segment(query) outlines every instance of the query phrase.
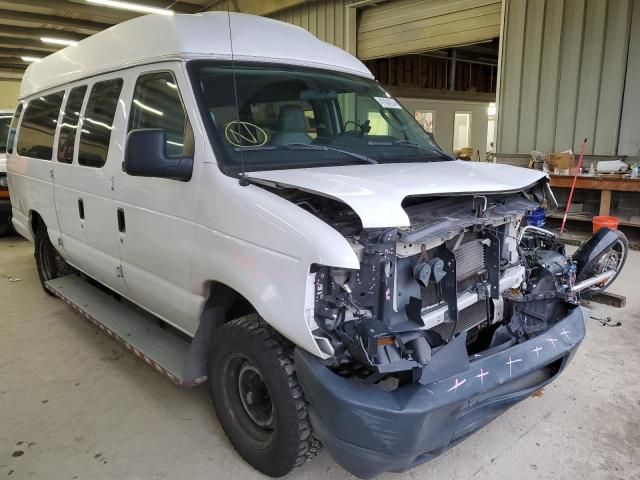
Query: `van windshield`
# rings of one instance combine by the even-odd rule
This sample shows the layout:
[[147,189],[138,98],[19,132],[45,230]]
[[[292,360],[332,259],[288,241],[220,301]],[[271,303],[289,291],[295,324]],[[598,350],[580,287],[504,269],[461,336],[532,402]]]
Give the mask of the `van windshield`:
[[8,114],[0,113],[0,154],[5,154],[7,149],[7,141],[10,125],[12,119],[12,115]]
[[389,163],[424,162],[450,160],[408,112],[375,81],[353,75],[292,66],[236,63],[235,70],[229,63],[195,62],[191,71],[205,116],[222,158],[217,159],[224,171],[230,174],[249,171],[345,165],[364,163]]

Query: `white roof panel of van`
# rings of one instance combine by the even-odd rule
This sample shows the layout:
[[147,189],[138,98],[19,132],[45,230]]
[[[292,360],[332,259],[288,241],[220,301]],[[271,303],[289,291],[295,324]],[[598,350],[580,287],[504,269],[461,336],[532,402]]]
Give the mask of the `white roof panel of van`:
[[290,24],[262,17],[237,13],[217,12],[208,12],[191,15],[145,15],[116,25],[83,40],[76,46],[69,46],[48,56],[41,61],[33,63],[27,68],[22,81],[19,97],[23,98],[47,89],[86,77],[139,64],[179,58],[186,59],[200,58],[231,59],[230,24],[233,37],[233,48],[234,58],[239,61],[276,62],[336,70],[373,78],[369,70],[353,56],[338,48],[318,39],[306,30]]

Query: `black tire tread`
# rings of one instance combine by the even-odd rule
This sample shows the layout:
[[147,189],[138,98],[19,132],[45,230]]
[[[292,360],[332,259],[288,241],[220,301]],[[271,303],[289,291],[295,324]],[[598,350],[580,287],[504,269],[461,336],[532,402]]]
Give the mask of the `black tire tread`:
[[273,355],[277,357],[280,364],[287,377],[290,392],[295,401],[297,413],[299,437],[298,456],[294,465],[294,469],[301,466],[315,457],[321,451],[322,443],[313,436],[312,429],[308,416],[307,405],[302,389],[297,380],[293,358],[293,350],[290,344],[279,334],[273,330],[258,314],[254,313],[228,321],[223,328],[234,327],[243,329],[261,341],[267,349],[271,351]]
[[[34,254],[36,261],[37,272],[41,284],[46,293],[52,296],[54,295],[45,284],[48,279],[44,276],[41,264],[42,260],[39,254],[39,244],[42,242],[48,242],[51,249],[56,249],[51,243],[48,234],[47,228],[44,223],[40,223],[36,229],[35,234],[35,245]],[[63,261],[61,267],[57,273],[57,277],[64,276],[73,273],[74,269],[70,265]]]

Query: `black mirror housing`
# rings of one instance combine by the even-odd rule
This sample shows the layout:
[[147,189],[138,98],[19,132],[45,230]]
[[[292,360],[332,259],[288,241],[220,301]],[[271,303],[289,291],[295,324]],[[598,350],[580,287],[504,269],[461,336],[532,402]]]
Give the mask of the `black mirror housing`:
[[188,182],[192,177],[193,166],[193,158],[189,157],[177,158],[167,158],[165,153],[166,135],[163,129],[140,129],[129,132],[126,143],[123,168],[126,173],[132,176],[163,178]]

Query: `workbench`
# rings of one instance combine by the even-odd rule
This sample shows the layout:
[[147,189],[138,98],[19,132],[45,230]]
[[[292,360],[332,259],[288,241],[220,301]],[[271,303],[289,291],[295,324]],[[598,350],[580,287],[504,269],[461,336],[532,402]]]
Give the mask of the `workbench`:
[[[613,191],[630,192],[635,192],[640,193],[640,178],[625,177],[620,175],[607,174],[592,176],[578,176],[575,187],[577,189],[601,190],[599,216],[609,216],[611,207],[611,197]],[[570,189],[573,181],[573,176],[569,175],[559,175],[549,174],[551,187],[564,188]],[[574,215],[568,215],[570,219],[591,221],[591,219]],[[621,220],[620,224],[630,226],[640,226],[638,223]]]

